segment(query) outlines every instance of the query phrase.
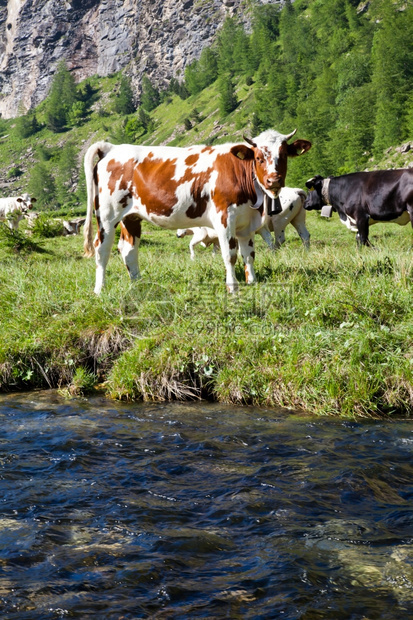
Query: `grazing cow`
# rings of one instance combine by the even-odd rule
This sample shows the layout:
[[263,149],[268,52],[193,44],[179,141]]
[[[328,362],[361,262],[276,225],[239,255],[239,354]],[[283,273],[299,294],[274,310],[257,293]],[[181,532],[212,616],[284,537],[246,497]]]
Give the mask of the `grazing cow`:
[[362,245],[370,245],[368,238],[369,226],[381,222],[393,222],[403,226],[410,221],[413,227],[413,169],[398,169],[366,172],[358,172],[336,177],[323,178],[320,174],[306,182],[306,186],[311,190],[304,205],[306,210],[319,210],[326,205],[331,205],[333,210],[337,212],[341,220],[350,230],[357,231],[357,244]]
[[19,223],[25,216],[32,207],[34,202],[36,202],[36,198],[30,198],[29,194],[23,193],[21,196],[15,197],[0,198],[0,221],[7,221],[12,230],[17,230],[19,226]]
[[[88,197],[87,215],[84,229],[85,253],[89,256],[96,254],[96,276],[95,293],[99,294],[103,286],[106,268],[117,225],[121,223],[121,234],[118,247],[132,280],[139,277],[138,254],[142,219],[168,229],[204,226],[213,228],[217,233],[226,270],[226,282],[229,292],[236,291],[235,267],[238,242],[244,262],[247,283],[255,282],[253,233],[261,226],[260,210],[250,208],[261,204],[263,192],[276,199],[285,183],[288,157],[301,155],[310,149],[311,143],[305,140],[288,141],[296,132],[284,136],[273,130],[267,130],[253,140],[247,139],[248,144],[228,144],[213,146],[199,145],[186,148],[158,146],[114,145],[103,141],[90,146],[85,157],[85,168]],[[96,212],[98,231],[93,244],[91,223],[93,206]],[[96,155],[100,161],[94,165]]]
[[[305,225],[306,214],[303,208],[306,197],[306,193],[299,188],[291,188],[283,187],[280,194],[281,211],[271,216],[267,212],[268,208],[263,212],[261,221],[262,226],[255,232],[261,235],[263,239],[271,249],[278,249],[285,241],[285,228],[290,223],[295,227],[305,247],[309,248],[310,235]],[[193,235],[189,245],[191,259],[195,259],[194,247],[199,243],[205,247],[214,244],[214,253],[219,247],[219,242],[217,234],[213,229],[205,227],[196,227],[187,229],[178,229],[177,236],[181,238],[187,235]],[[275,243],[272,236],[270,231],[274,231]]]

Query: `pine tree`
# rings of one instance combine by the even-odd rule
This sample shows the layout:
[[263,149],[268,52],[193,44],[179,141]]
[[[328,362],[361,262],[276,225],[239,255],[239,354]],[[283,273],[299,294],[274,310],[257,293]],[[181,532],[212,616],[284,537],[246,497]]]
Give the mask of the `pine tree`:
[[133,92],[130,81],[124,74],[121,78],[120,86],[115,101],[115,112],[122,115],[132,114],[136,109],[134,102]]
[[150,112],[158,106],[160,102],[160,94],[158,90],[152,84],[148,77],[145,74],[142,79],[141,107],[143,107],[146,112]]
[[55,182],[56,198],[59,205],[65,205],[70,199],[76,178],[77,168],[77,150],[74,145],[75,144],[69,142],[64,147],[60,154]]
[[238,107],[238,102],[236,97],[235,90],[233,83],[232,78],[230,74],[225,74],[220,77],[218,86],[220,94],[220,103],[219,101],[220,112],[222,116],[226,116]]
[[67,68],[65,61],[61,61],[58,66],[57,71],[53,79],[49,95],[47,99],[47,103],[45,115],[47,127],[54,132],[58,132],[64,130],[66,126],[68,114],[77,99],[76,85],[73,77]]
[[32,196],[35,196],[37,200],[36,205],[36,209],[44,209],[48,208],[52,209],[56,208],[56,188],[54,180],[45,163],[39,161],[31,170],[30,178],[28,184],[28,190]]

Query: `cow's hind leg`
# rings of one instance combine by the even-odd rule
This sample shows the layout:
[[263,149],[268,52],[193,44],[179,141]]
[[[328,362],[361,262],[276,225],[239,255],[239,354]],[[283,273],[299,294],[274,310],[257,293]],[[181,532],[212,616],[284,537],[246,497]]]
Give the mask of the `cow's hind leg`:
[[140,243],[141,231],[141,220],[132,216],[127,216],[120,222],[121,232],[118,245],[118,249],[121,255],[125,265],[128,270],[131,281],[140,278],[140,274],[138,260],[138,251]]
[[249,284],[256,282],[256,277],[254,269],[255,250],[254,249],[254,241],[252,237],[247,238],[239,238],[239,242],[240,252],[242,256],[244,262],[245,276],[246,283]]
[[275,244],[273,238],[269,229],[264,225],[262,228],[257,231],[257,233],[261,235],[262,238],[267,245],[271,250],[275,250]]
[[110,226],[109,230],[102,229],[98,219],[98,231],[94,242],[95,248],[96,272],[96,280],[94,292],[98,295],[100,294],[105,282],[105,278],[106,268],[109,258],[115,235],[115,226]]
[[238,242],[235,236],[235,223],[230,221],[230,217],[228,217],[229,223],[226,227],[216,224],[215,227],[219,241],[220,248],[226,271],[226,284],[228,292],[233,293],[238,290],[238,283],[235,274],[235,268],[237,257]]

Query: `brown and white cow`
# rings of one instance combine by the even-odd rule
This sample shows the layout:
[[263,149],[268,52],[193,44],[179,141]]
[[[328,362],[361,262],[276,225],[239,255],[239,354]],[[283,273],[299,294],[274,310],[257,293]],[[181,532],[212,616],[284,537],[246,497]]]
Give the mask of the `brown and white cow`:
[[36,202],[36,198],[31,198],[28,193],[24,193],[19,196],[13,197],[0,198],[0,221],[7,221],[12,230],[17,230],[19,226],[19,223],[25,216],[32,207],[34,202]]
[[[285,241],[285,229],[288,224],[292,224],[299,235],[306,249],[310,247],[310,234],[307,229],[305,224],[306,218],[306,213],[304,209],[304,203],[306,199],[306,192],[298,188],[293,188],[283,187],[279,195],[281,211],[271,216],[268,213],[268,204],[262,214],[262,227],[255,231],[261,235],[263,239],[270,249],[279,249]],[[191,236],[189,247],[191,259],[195,259],[194,247],[199,244],[205,247],[213,244],[214,254],[219,247],[219,242],[217,234],[213,229],[205,227],[196,227],[187,229],[180,229],[176,232],[178,237]],[[274,232],[274,237],[270,234]]]
[[[87,214],[84,230],[86,256],[96,255],[96,276],[95,293],[99,294],[104,284],[105,272],[117,225],[121,223],[121,235],[118,247],[132,279],[139,278],[138,249],[141,232],[141,219],[168,229],[190,228],[196,226],[208,226],[217,232],[226,271],[226,284],[230,293],[237,288],[235,269],[238,243],[245,264],[246,282],[255,282],[254,263],[254,233],[261,225],[261,213],[251,207],[262,201],[262,191],[272,198],[277,198],[285,182],[288,157],[300,155],[310,149],[311,143],[305,140],[288,141],[295,133],[284,135],[268,129],[253,140],[246,139],[248,144],[226,144],[214,146],[199,145],[186,148],[161,146],[115,145],[103,141],[92,145],[87,152],[84,161],[88,196]],[[98,229],[94,244],[91,225],[93,206],[96,213]],[[94,165],[96,155],[100,161]]]

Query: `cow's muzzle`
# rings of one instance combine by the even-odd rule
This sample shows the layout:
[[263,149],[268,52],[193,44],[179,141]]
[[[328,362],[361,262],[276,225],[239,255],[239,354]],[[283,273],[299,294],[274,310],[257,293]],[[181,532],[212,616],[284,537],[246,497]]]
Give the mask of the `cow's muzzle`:
[[269,191],[274,194],[274,197],[278,197],[279,194],[281,190],[285,185],[284,179],[281,177],[276,177],[270,176],[272,177],[267,177],[264,181],[265,189]]

